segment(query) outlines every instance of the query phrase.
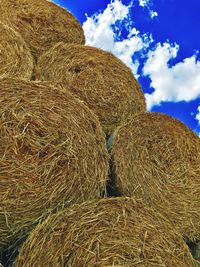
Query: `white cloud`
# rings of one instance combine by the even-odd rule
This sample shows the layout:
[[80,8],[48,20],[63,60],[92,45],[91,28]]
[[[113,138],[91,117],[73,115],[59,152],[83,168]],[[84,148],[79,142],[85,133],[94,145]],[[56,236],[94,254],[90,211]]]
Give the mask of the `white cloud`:
[[177,57],[177,54],[179,49],[179,45],[172,45],[168,43],[164,43],[162,46],[159,42],[154,51],[150,51],[148,54],[148,58],[143,69],[143,74],[149,76],[151,80],[151,86],[155,91],[151,94],[145,94],[149,111],[153,106],[158,105],[162,102],[169,102],[190,101],[196,99],[200,96],[200,61],[197,62],[196,55],[191,56],[193,57],[186,58],[182,61],[170,67],[169,61]]
[[158,16],[158,13],[157,12],[152,10],[152,5],[153,7],[152,0],[139,0],[139,5],[144,8],[146,7],[149,11],[150,16],[153,20],[153,18]]
[[139,0],[139,5],[143,7],[148,6],[148,5],[150,1],[148,0]]
[[159,14],[155,11],[150,10],[150,14],[151,18],[157,17],[158,15]]
[[[130,12],[130,10],[132,3],[128,6],[124,5],[120,0],[115,0],[108,4],[106,9],[102,12],[97,13],[90,17],[87,16],[87,20],[83,24],[83,28],[85,33],[86,39],[86,44],[106,50],[111,52],[119,58],[132,69],[133,73],[136,74],[138,67],[139,62],[133,62],[133,57],[135,53],[139,51],[148,46],[151,40],[147,35],[141,35],[139,31],[136,28],[132,27]],[[120,41],[121,32],[124,28],[128,33],[126,38]]]
[[197,113],[195,118],[198,120],[198,124],[200,125],[200,105],[197,109],[198,112]]
[[200,123],[200,107],[199,105],[197,109],[197,113],[195,117],[195,118],[198,122],[198,125],[194,130],[199,137],[200,137],[200,133],[199,129]]

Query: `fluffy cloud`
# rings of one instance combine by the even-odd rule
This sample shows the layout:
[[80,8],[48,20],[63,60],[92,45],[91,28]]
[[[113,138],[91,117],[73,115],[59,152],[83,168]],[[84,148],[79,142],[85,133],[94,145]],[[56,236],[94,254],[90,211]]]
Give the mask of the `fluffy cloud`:
[[150,10],[150,14],[151,18],[157,17],[158,15],[158,13],[156,11]]
[[[200,138],[200,127],[199,129],[200,125],[200,105],[197,109],[197,113],[195,117],[195,118],[198,122],[198,124],[196,128],[194,129],[192,129],[196,132],[197,136],[198,134]],[[193,113],[192,116],[194,115]]]
[[195,117],[198,122],[199,126],[200,124],[200,105],[197,109],[197,112],[196,117]]
[[151,18],[157,17],[158,15],[159,14],[155,11],[154,11],[151,9],[152,5],[153,5],[151,0],[139,0],[139,5],[142,7],[147,7],[149,11]]
[[139,5],[143,7],[148,6],[150,1],[151,0],[139,0]]
[[154,51],[150,51],[148,54],[148,58],[143,69],[143,74],[149,76],[151,80],[151,86],[155,91],[151,94],[145,94],[149,111],[153,106],[158,105],[162,102],[169,102],[190,101],[196,99],[200,96],[200,61],[197,62],[196,55],[189,58],[186,58],[182,61],[174,65],[170,66],[170,60],[176,58],[180,46],[167,43],[162,44],[158,43]]
[[[139,62],[133,61],[133,57],[135,53],[139,51],[148,46],[150,39],[147,35],[141,35],[137,29],[133,27],[131,21],[130,10],[132,3],[128,6],[124,5],[120,0],[116,0],[111,2],[103,12],[97,13],[90,17],[87,16],[87,20],[83,24],[83,28],[85,33],[86,39],[86,44],[100,48],[111,52],[119,58],[132,69],[133,73],[136,74],[137,72]],[[124,40],[120,40],[122,30],[127,32],[127,36]]]

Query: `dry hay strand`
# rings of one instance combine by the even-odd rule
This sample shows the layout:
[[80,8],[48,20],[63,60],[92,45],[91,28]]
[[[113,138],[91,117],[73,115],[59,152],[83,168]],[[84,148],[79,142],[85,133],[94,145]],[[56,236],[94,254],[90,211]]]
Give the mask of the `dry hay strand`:
[[108,157],[106,147],[105,136],[101,128],[97,117],[79,100],[69,93],[65,95],[49,85],[45,84],[8,79],[2,79],[0,83],[0,192],[0,246],[6,244],[11,241],[14,242],[15,238],[22,237],[29,230],[29,226],[40,220],[49,213],[65,206],[101,197],[102,193],[105,189],[108,170]]
[[1,0],[0,14],[1,20],[13,26],[22,36],[26,42],[28,44],[35,59],[42,53],[58,42],[63,41],[67,43],[75,43],[84,44],[85,40],[84,33],[82,27],[73,15],[66,10],[55,4],[51,2],[44,0]]
[[119,125],[138,112],[144,112],[146,108],[144,96],[138,83],[134,77],[130,69],[120,60],[110,53],[97,48],[73,44],[58,43],[48,51],[41,56],[36,67],[36,77],[38,80],[49,81],[61,85],[61,89],[65,91],[66,88],[70,89],[73,93],[85,102],[95,113],[98,117],[106,134],[109,135]]
[[173,230],[171,224],[158,213],[144,205],[140,200],[136,201],[130,198],[110,198],[97,201],[93,201],[74,206],[61,212],[48,217],[48,219],[35,228],[23,245],[13,266],[18,267],[24,266],[28,267],[37,266],[54,266],[58,267],[64,266],[91,267],[95,266],[102,267],[112,266],[141,267],[158,267],[162,266],[169,267],[181,267],[196,266],[187,246],[183,241],[181,236]]
[[148,112],[134,117],[133,120],[117,129],[113,136],[113,140],[111,156],[112,160],[112,180],[117,190],[121,195],[130,196],[134,196],[142,199],[147,204],[154,207],[167,216],[184,236],[192,240],[200,237],[200,204],[199,200],[200,192],[200,171],[199,167],[200,157],[200,144],[199,137],[194,133],[185,125],[179,121],[167,115],[159,113],[152,113]]
[[0,22],[0,78],[8,77],[25,79],[30,80],[32,75],[33,67],[33,59],[29,49],[27,45],[19,34],[14,30],[8,26]]

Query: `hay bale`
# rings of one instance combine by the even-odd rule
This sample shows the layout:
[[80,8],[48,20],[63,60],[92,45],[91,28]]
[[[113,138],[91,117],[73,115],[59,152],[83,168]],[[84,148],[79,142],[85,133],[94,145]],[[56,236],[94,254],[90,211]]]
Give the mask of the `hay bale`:
[[108,157],[106,147],[105,136],[96,117],[84,104],[69,93],[65,94],[61,93],[51,86],[46,84],[7,79],[2,79],[0,83],[0,196],[0,246],[6,244],[10,241],[14,242],[15,238],[21,237],[29,231],[31,225],[44,217],[59,208],[91,199],[100,198],[104,190],[107,179],[108,167]]
[[184,243],[180,235],[175,232],[169,222],[160,216],[160,214],[147,207],[144,206],[142,202],[127,198],[110,198],[77,205],[49,217],[44,223],[39,225],[30,235],[23,245],[13,266],[18,267],[24,266],[28,267],[37,266],[100,266],[104,267],[109,266],[125,266],[156,267],[160,266],[171,267],[181,267],[196,266],[188,248]]
[[112,151],[112,182],[117,190],[121,195],[134,196],[142,199],[146,203],[165,213],[184,236],[190,239],[195,239],[200,236],[200,205],[199,201],[200,189],[200,172],[199,167],[200,157],[200,144],[199,137],[181,122],[167,115],[159,113],[145,113],[134,117],[132,121],[121,127],[119,127],[112,137],[113,138]]
[[28,44],[35,59],[37,59],[40,54],[47,50],[56,43],[62,41],[69,43],[76,43],[85,44],[85,39],[83,30],[79,22],[69,12],[57,5],[49,1],[43,0],[1,0],[0,14],[1,20],[13,26],[22,36],[26,42]]
[[27,79],[30,80],[32,75],[33,67],[33,59],[31,55],[30,51],[27,45],[22,38],[16,31],[0,22],[0,78],[7,77]]
[[131,70],[120,60],[110,53],[97,48],[86,46],[72,44],[58,43],[47,52],[40,57],[38,64],[36,67],[36,77],[38,80],[49,81],[61,85],[63,91],[68,88],[91,108],[99,118],[105,132],[108,135],[119,125],[138,112],[142,112],[146,109],[144,96],[138,83],[131,72]]

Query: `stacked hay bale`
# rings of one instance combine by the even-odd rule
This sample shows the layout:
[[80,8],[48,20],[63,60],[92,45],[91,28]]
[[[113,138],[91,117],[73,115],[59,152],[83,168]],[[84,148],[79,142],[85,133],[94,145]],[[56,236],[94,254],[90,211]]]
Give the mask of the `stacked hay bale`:
[[16,32],[16,31],[0,22],[0,78],[9,77],[25,79],[30,80],[32,76],[33,68],[33,59],[28,46],[20,35],[20,34]]
[[146,108],[144,96],[138,83],[131,72],[129,68],[113,55],[110,53],[97,48],[75,44],[58,43],[48,51],[41,56],[38,61],[35,72],[36,78],[43,81],[49,81],[59,86],[63,92],[68,89],[85,102],[95,113],[97,115],[106,134],[108,136],[113,132],[116,127],[125,122],[134,115],[141,112],[145,112]]
[[[183,242],[181,234],[193,240],[200,235],[199,229],[198,180],[198,161],[191,155],[199,152],[199,145],[196,137],[180,124],[169,122],[167,116],[162,121],[170,141],[161,135],[155,135],[154,128],[160,125],[151,122],[151,114],[146,112],[144,96],[138,83],[128,67],[110,53],[83,45],[85,41],[82,27],[72,15],[62,8],[46,0],[1,0],[0,9],[0,47],[3,52],[0,56],[0,200],[0,246],[20,243],[33,227],[37,226],[23,246],[14,266],[91,266],[178,266],[195,266],[188,249]],[[113,182],[122,195],[140,197],[142,201],[129,198],[122,198],[98,200],[106,195],[106,185],[108,178],[108,165],[109,157],[106,148],[106,139],[115,131],[117,126],[121,127],[115,132],[112,152],[113,168],[115,176]],[[132,124],[137,123],[138,117],[144,127],[155,137],[144,143],[140,137],[140,128],[132,129]],[[180,144],[174,136],[176,131],[182,138]],[[183,228],[173,226],[185,219]],[[35,226],[50,214],[55,213],[40,225]],[[151,147],[159,143],[159,153]],[[175,211],[181,220],[173,220]],[[35,78],[42,81],[35,82],[25,81]],[[157,199],[161,200],[162,205],[155,206]],[[146,208],[149,203],[158,210]],[[151,186],[142,188],[141,181]],[[133,153],[138,159],[132,162]],[[81,204],[65,209],[75,203]],[[159,157],[150,157],[155,152]],[[139,189],[135,185],[135,179],[138,183]],[[121,140],[118,147],[118,135]],[[171,209],[172,204],[178,208]],[[149,130],[148,123],[152,126]]]
[[[0,246],[16,244],[30,231],[31,227],[50,213],[75,203],[98,198],[105,193],[108,173],[108,157],[105,137],[97,118],[84,104],[69,93],[64,95],[48,84],[26,82],[18,79],[30,80],[33,72],[33,59],[35,64],[40,54],[48,49],[58,41],[84,43],[84,36],[82,28],[75,18],[67,11],[47,1],[33,1],[29,0],[17,1],[2,0],[0,7],[1,22],[0,27],[1,34],[0,39],[1,50],[0,61],[0,115],[0,159],[1,190],[0,199],[1,203],[0,212]],[[17,80],[9,79],[4,77],[11,77]]]
[[111,266],[127,266],[154,267],[158,266],[175,267],[191,267],[196,266],[193,260],[188,248],[184,243],[180,235],[175,233],[168,221],[163,219],[161,215],[146,206],[140,200],[136,201],[130,198],[113,198],[97,201],[88,202],[80,205],[75,205],[68,210],[62,211],[50,217],[43,223],[34,230],[24,244],[16,261],[14,267],[27,266],[25,267],[40,266],[102,266],[106,267]]
[[63,41],[67,43],[73,43],[84,44],[85,40],[83,30],[81,26],[77,20],[68,12],[64,9],[58,6],[53,3],[46,0],[1,0],[0,11],[0,20],[9,25],[18,31],[28,45],[36,61],[41,54],[46,51],[52,46],[58,42]]
[[200,205],[199,201],[200,189],[200,172],[199,168],[200,152],[200,146],[199,137],[182,123],[166,115],[157,113],[145,113],[136,116],[128,123],[118,128],[112,137],[112,159],[113,183],[118,191],[121,195],[132,196],[143,199],[144,203],[150,206],[156,207],[156,209],[166,215],[183,236],[191,240],[200,239]]
[[80,101],[69,93],[64,94],[46,84],[36,83],[10,79],[2,79],[0,82],[0,137],[0,155],[1,159],[0,164],[0,204],[0,246],[10,241],[14,242],[19,237],[23,237],[23,233],[29,231],[31,226],[49,214],[59,208],[65,207],[75,203],[79,203],[91,199],[99,198],[104,194],[108,173],[108,157],[106,147],[105,137],[98,120],[94,114]]

